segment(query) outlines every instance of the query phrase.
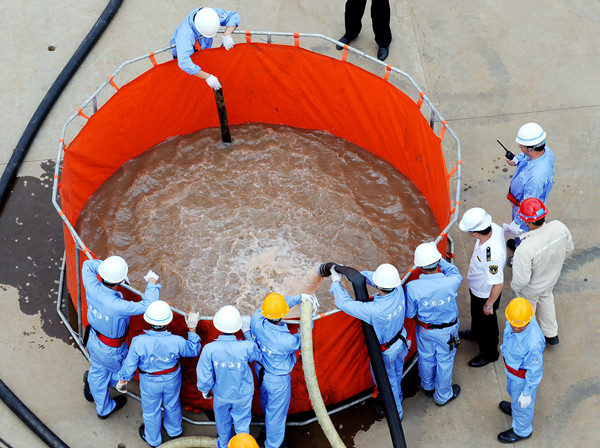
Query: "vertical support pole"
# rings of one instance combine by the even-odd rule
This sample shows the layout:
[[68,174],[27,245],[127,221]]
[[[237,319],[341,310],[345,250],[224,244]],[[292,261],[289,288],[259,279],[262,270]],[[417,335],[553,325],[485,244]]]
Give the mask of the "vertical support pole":
[[81,277],[80,272],[81,274],[80,261],[80,251],[78,246],[76,243],[76,267],[77,289],[77,311],[78,335],[81,341],[83,337],[82,318],[82,305],[81,282]]

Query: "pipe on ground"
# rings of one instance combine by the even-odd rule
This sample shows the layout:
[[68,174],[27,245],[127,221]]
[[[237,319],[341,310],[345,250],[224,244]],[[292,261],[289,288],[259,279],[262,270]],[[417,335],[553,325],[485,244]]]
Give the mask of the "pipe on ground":
[[48,447],[55,448],[70,448],[43,423],[6,385],[1,379],[0,381],[0,399],[27,425]]
[[217,439],[213,437],[203,436],[189,436],[171,440],[160,445],[159,448],[217,448]]
[[[397,408],[381,352],[381,348],[373,327],[368,323],[361,321],[363,331],[373,372],[379,392],[382,398],[384,410],[391,436],[392,442],[394,448],[406,448],[406,443],[400,419],[397,410]],[[343,266],[332,262],[327,262],[320,265],[317,269],[320,276],[327,277],[331,275],[331,268],[335,266],[335,270],[346,277],[352,284],[356,300],[364,302],[370,301],[366,284],[366,278],[358,271],[353,268],[347,266]]]
[[39,105],[16,146],[10,159],[0,179],[0,211],[1,211],[21,165],[36,135],[53,106],[68,83],[94,46],[122,4],[123,0],[110,0],[103,12],[54,82]]

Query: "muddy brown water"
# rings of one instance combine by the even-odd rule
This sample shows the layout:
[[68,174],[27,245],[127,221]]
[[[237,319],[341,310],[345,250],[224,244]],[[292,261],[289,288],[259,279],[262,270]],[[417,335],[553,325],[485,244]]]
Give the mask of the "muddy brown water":
[[414,248],[422,242],[433,240],[440,231],[426,201],[411,182],[386,161],[355,145],[325,132],[262,124],[232,126],[233,143],[226,147],[220,140],[218,130],[208,129],[162,142],[122,166],[91,196],[81,213],[76,227],[84,242],[101,258],[117,254],[128,260],[131,284],[141,290],[144,286],[143,277],[150,268],[160,276],[161,298],[184,311],[196,310],[208,317],[225,304],[235,304],[243,314],[252,314],[270,291],[287,295],[305,292],[317,294],[323,311],[334,309],[335,305],[329,291],[329,279],[322,281],[315,269],[322,262],[333,261],[362,270],[374,270],[380,263],[391,262],[403,273],[411,267]]

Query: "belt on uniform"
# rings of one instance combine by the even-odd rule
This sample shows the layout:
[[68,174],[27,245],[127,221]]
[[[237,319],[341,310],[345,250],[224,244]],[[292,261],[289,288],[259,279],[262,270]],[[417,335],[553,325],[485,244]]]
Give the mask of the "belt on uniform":
[[403,341],[406,347],[408,347],[407,340],[402,335],[402,331],[405,329],[402,327],[399,331],[391,340],[384,344],[381,344],[380,347],[382,352],[388,350],[395,342],[399,340],[399,339]]
[[513,374],[513,375],[523,379],[525,379],[527,370],[525,369],[521,369],[517,370],[509,366],[504,359],[504,364],[509,373]]
[[421,322],[419,319],[415,318],[417,324],[424,328],[429,330],[436,329],[441,329],[451,327],[457,324],[458,320],[459,319],[455,319],[454,321],[448,323],[438,324],[433,324]]
[[147,372],[138,367],[139,372],[143,374],[147,374],[153,376],[162,375],[174,372],[179,368],[179,360],[173,367],[163,370],[155,372]]
[[120,347],[125,341],[127,338],[129,327],[128,326],[125,332],[125,333],[122,337],[118,338],[110,338],[104,335],[98,331],[94,328],[94,330],[99,340],[105,344],[106,345],[111,347],[116,348]]
[[507,199],[515,206],[520,206],[520,201],[516,199],[516,197],[511,193],[510,188],[507,195]]

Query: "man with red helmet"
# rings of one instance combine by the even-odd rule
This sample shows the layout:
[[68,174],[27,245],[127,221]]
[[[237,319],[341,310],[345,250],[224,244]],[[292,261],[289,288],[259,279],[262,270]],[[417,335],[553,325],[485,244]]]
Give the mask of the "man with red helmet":
[[516,248],[513,261],[513,275],[511,286],[516,296],[525,297],[532,305],[536,309],[537,319],[547,341],[551,346],[559,343],[553,292],[554,287],[560,275],[565,258],[573,251],[574,247],[570,231],[562,222],[555,220],[545,223],[547,210],[543,202],[537,198],[527,198],[520,205],[518,214],[530,230],[521,236],[522,243]]

